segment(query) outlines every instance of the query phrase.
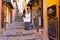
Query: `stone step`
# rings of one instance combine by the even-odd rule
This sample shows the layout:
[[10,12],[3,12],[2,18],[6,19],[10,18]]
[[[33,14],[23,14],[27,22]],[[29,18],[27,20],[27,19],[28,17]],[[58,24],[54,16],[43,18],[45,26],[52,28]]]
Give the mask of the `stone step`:
[[3,34],[0,40],[40,40],[41,38],[36,31],[36,29],[28,30],[24,30],[24,26],[19,25],[21,24],[25,24],[22,22],[13,22],[13,24],[10,24],[7,29]]
[[23,17],[19,16],[17,16],[16,21],[19,22],[23,22]]

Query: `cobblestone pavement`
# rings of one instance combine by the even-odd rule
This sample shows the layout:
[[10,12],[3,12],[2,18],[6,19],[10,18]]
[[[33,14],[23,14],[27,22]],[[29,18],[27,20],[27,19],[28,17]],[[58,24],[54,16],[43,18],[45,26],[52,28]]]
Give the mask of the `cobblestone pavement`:
[[39,36],[39,35],[36,31],[36,29],[28,30],[24,30],[23,22],[14,22],[11,24],[9,24],[8,28],[6,30],[2,35],[0,39],[1,40],[42,40],[41,36]]

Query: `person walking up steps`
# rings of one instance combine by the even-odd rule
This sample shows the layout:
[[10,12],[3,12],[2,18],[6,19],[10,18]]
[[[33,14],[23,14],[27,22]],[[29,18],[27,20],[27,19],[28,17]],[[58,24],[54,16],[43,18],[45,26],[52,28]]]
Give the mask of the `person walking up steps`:
[[25,11],[25,16],[23,18],[24,22],[24,26],[25,28],[23,29],[27,30],[31,29],[30,28],[31,16],[29,8],[28,7],[26,13]]

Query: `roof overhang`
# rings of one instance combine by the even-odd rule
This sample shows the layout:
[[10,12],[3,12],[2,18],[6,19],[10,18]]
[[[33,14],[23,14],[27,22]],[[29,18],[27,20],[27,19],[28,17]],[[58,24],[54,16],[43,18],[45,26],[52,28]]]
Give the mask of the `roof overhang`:
[[7,2],[8,5],[13,9],[14,9],[12,4],[9,2]]

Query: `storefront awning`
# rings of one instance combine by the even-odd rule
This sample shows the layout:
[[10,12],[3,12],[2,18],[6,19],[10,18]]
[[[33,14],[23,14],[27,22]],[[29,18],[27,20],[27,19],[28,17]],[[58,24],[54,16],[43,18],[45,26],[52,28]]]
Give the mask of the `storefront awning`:
[[2,4],[7,3],[13,10],[13,7],[11,3],[11,0],[2,0]]
[[11,3],[9,2],[7,2],[9,6],[13,9],[14,9]]

